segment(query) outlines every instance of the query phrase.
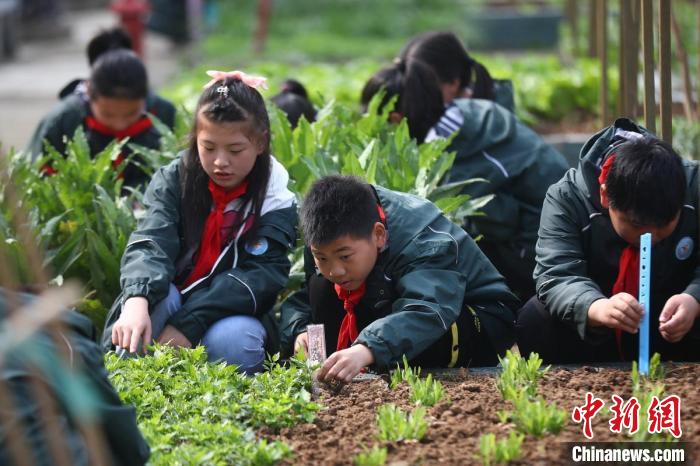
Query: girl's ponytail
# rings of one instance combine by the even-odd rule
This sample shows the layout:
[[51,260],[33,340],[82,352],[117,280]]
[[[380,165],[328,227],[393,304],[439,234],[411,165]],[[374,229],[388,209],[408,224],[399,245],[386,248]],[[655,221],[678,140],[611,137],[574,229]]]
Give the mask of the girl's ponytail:
[[437,78],[430,68],[423,63],[415,60],[405,63],[404,92],[400,98],[401,104],[399,110],[408,120],[410,134],[420,142],[423,142],[429,130],[437,123],[444,112],[444,108],[442,95]]
[[426,65],[416,60],[410,60],[396,59],[392,67],[382,69],[369,79],[363,88],[361,100],[362,105],[365,110],[373,96],[383,90],[385,94],[382,102],[382,106],[395,96],[397,96],[397,100],[394,110],[407,119],[410,135],[418,140],[418,142],[423,142],[429,130],[438,122],[444,111],[442,96],[437,78],[431,69]]
[[480,99],[495,100],[494,85],[494,81],[487,69],[480,63],[475,60],[470,58],[471,64],[471,70],[473,77],[473,84],[470,86],[472,91],[471,97]]

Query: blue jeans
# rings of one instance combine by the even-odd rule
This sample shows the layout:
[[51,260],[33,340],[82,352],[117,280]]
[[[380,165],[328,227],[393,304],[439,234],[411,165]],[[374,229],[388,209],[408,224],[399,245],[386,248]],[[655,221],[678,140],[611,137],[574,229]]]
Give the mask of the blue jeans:
[[[201,342],[206,348],[210,361],[218,361],[222,360],[229,364],[239,365],[239,371],[251,374],[262,371],[265,355],[264,345],[267,337],[264,327],[257,318],[245,315],[234,315],[215,322],[206,332]],[[182,304],[180,292],[174,285],[170,283],[169,294],[165,299],[158,303],[151,315],[152,333],[154,341],[160,335],[171,317],[182,309]]]

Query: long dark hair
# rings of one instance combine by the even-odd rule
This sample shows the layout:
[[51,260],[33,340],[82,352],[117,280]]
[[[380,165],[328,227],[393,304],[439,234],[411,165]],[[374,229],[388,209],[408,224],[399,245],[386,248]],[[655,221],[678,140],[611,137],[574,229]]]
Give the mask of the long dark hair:
[[472,98],[494,100],[494,81],[487,69],[469,55],[459,38],[453,32],[437,32],[425,33],[415,37],[405,46],[401,53],[400,58],[404,60],[420,60],[433,68],[440,82],[447,83],[458,80],[462,89],[469,87],[472,91]]
[[416,60],[405,61],[397,59],[392,67],[384,68],[373,75],[364,86],[361,96],[362,107],[366,110],[367,106],[374,95],[381,91],[385,92],[381,106],[383,107],[392,97],[397,96],[395,110],[407,119],[410,135],[418,140],[418,142],[423,142],[428,132],[439,120],[445,110],[438,80],[433,71],[426,65]]
[[[246,234],[254,236],[266,194],[271,171],[270,140],[270,124],[263,98],[258,91],[236,79],[228,78],[214,84],[205,90],[200,97],[196,108],[195,119],[191,132],[189,150],[184,154],[181,164],[181,210],[184,220],[184,230],[185,244],[192,248],[200,242],[204,224],[212,206],[212,198],[208,188],[209,177],[202,167],[199,157],[197,142],[197,119],[201,116],[213,123],[248,122],[251,133],[249,139],[259,143],[263,149],[257,158],[251,171],[247,176],[248,188],[242,199],[240,216],[233,230],[234,234],[242,226],[246,209],[255,214],[253,224]],[[228,86],[228,94],[216,90],[221,86]]]

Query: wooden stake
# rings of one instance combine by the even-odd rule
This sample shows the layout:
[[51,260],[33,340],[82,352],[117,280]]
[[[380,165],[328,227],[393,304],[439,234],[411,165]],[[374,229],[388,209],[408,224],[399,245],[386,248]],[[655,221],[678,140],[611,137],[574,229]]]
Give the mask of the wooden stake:
[[588,39],[588,57],[597,57],[598,55],[597,51],[598,51],[596,39],[597,39],[597,29],[598,31],[597,22],[598,15],[597,10],[597,0],[589,0],[588,11],[588,32],[589,30]]
[[652,133],[656,133],[656,115],[655,92],[654,61],[653,13],[653,7],[652,0],[640,0],[640,5],[642,29],[643,64],[644,80],[644,116],[646,128]]
[[607,54],[607,0],[597,0],[597,45],[601,66],[600,103],[602,126],[608,126],[610,119],[608,105],[608,80],[607,69],[608,65]]
[[670,0],[659,0],[659,42],[660,96],[661,138],[672,145],[672,103],[671,60],[671,4]]
[[671,24],[675,42],[675,48],[676,56],[681,65],[684,91],[684,97],[683,104],[685,115],[688,120],[696,120],[697,116],[695,110],[692,93],[692,85],[690,75],[690,68],[688,55],[683,43],[681,31],[679,25],[673,12],[671,12]]

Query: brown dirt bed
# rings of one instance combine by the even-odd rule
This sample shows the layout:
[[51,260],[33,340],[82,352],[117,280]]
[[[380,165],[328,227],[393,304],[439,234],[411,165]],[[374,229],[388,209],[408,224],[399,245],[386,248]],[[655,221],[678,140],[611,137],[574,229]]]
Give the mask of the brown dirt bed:
[[[402,465],[425,464],[478,464],[479,437],[485,433],[495,433],[497,439],[504,438],[513,425],[500,423],[497,411],[511,408],[497,391],[493,375],[469,373],[463,370],[447,376],[437,376],[443,381],[449,401],[443,401],[428,410],[429,429],[423,440],[385,444],[388,448],[387,464]],[[373,379],[345,386],[339,395],[323,395],[320,400],[325,407],[313,424],[304,424],[283,430],[277,435],[262,431],[263,436],[282,440],[292,447],[296,456],[289,464],[351,465],[356,454],[379,443],[376,439],[376,410],[381,404],[394,403],[406,411],[413,408],[409,400],[409,389],[405,384],[392,391],[384,379]],[[528,435],[523,444],[523,458],[515,464],[530,465],[570,464],[562,442],[584,442],[580,424],[575,424],[570,417],[573,407],[582,404],[588,391],[605,401],[606,405],[593,420],[594,441],[623,441],[624,435],[611,433],[608,429],[608,409],[613,393],[628,399],[631,395],[631,384],[628,369],[580,367],[575,369],[565,368],[552,368],[539,385],[539,391],[547,401],[553,401],[567,412],[568,418],[561,433],[536,439]],[[666,364],[665,395],[679,395],[683,401],[681,415],[683,434],[681,441],[696,442],[692,447],[692,456],[697,460],[700,456],[700,404],[700,393],[697,389],[697,381],[700,377],[700,365]]]

